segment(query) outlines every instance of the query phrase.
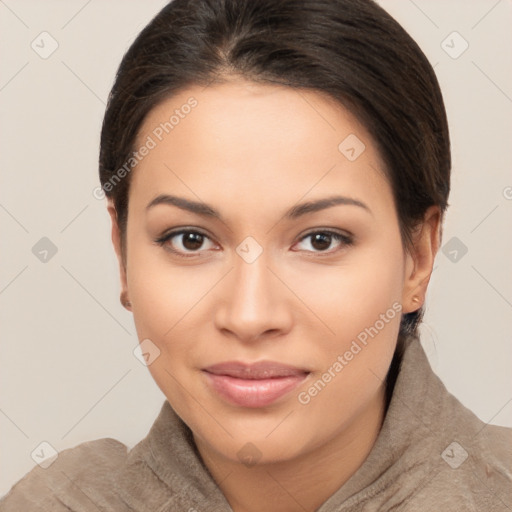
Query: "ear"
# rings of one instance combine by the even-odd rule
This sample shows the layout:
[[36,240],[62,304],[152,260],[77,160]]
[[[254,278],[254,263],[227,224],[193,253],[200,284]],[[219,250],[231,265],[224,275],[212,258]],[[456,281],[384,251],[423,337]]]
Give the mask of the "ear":
[[402,298],[403,312],[408,313],[418,310],[424,303],[427,289],[432,271],[434,260],[440,245],[441,227],[441,213],[438,206],[430,206],[426,212],[423,221],[415,230],[412,237],[413,246],[407,250],[405,272],[405,278]]
[[117,212],[111,199],[109,199],[107,205],[107,209],[111,218],[112,225],[111,234],[111,238],[118,261],[120,274],[120,280],[121,288],[120,299],[121,303],[127,310],[131,311],[131,303],[129,299],[127,281],[125,260],[123,254],[121,239],[121,234],[118,222]]

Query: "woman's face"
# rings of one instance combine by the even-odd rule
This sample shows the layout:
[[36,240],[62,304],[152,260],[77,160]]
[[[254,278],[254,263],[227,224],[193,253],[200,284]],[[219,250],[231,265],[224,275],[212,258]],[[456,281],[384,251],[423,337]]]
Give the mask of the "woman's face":
[[382,162],[366,129],[345,109],[315,92],[298,91],[285,87],[234,81],[206,88],[192,87],[155,107],[144,122],[138,136],[139,160],[132,177],[127,228],[126,271],[122,282],[130,300],[139,340],[143,341],[150,372],[174,409],[193,431],[197,441],[231,460],[280,461],[293,459],[343,436],[356,436],[362,419],[382,404],[384,381],[397,342],[402,304],[410,302],[406,282],[411,260],[403,248],[391,189],[384,175]]

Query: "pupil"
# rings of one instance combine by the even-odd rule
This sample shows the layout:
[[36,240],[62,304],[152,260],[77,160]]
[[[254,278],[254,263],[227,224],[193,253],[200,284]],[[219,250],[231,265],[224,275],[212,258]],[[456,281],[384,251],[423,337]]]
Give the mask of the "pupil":
[[191,250],[200,248],[202,244],[203,240],[203,235],[202,235],[198,233],[187,233],[184,238],[183,243],[184,247]]
[[[315,235],[314,236],[312,242],[313,247],[318,250],[325,249],[329,248],[331,240],[331,235],[323,233],[319,233]],[[317,246],[317,242],[320,242],[320,247]]]

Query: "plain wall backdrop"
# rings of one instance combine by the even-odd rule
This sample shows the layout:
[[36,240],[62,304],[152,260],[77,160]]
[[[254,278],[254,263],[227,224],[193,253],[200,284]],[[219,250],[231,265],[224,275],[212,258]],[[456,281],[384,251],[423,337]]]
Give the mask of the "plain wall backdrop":
[[[163,0],[140,1],[114,0],[0,0],[0,167],[2,180],[0,190],[1,254],[0,277],[1,344],[0,353],[0,496],[36,464],[30,454],[45,441],[60,451],[88,440],[111,436],[132,447],[147,434],[165,398],[147,370],[132,353],[138,342],[131,315],[119,303],[118,267],[110,241],[110,224],[104,201],[95,198],[92,191],[98,186],[97,165],[100,127],[108,94],[120,59],[141,29],[167,2]],[[405,0],[380,0],[380,4],[392,14],[416,40],[434,66],[443,91],[451,130],[453,165],[450,204],[444,225],[443,246],[437,257],[427,299],[427,309],[421,339],[433,367],[451,393],[486,422],[512,427],[511,324],[512,314],[512,150],[512,2],[508,0],[449,1]]]

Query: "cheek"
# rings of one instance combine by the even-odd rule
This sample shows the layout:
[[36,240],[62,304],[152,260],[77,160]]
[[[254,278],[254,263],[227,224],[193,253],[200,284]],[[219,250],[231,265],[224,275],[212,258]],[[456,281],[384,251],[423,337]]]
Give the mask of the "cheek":
[[380,315],[392,310],[387,316],[391,318],[388,323],[399,325],[401,315],[399,311],[403,285],[404,259],[400,239],[389,237],[387,241],[383,236],[382,240],[354,250],[339,265],[331,266],[310,264],[300,268],[294,278],[289,268],[287,278],[296,284],[293,289],[299,297],[304,298],[304,302],[310,311],[315,313],[320,328],[328,335],[326,339],[331,339],[336,343],[349,341],[380,319]]
[[135,218],[128,235],[127,284],[131,301],[133,305],[134,318],[139,337],[154,337],[162,340],[172,333],[175,325],[179,327],[181,318],[186,318],[187,313],[191,311],[205,293],[212,285],[215,277],[208,265],[184,266],[172,262],[166,251],[148,239],[142,226],[138,226]]
[[386,253],[376,248],[359,257],[357,263],[349,265],[315,283],[324,291],[316,294],[316,301],[312,306],[335,334],[321,338],[316,350],[318,368],[322,368],[299,397],[299,401],[309,413],[304,421],[311,423],[309,428],[315,428],[315,418],[322,418],[325,425],[331,425],[334,431],[341,418],[352,418],[362,412],[384,383],[395,349],[401,318],[401,288],[403,281],[403,256],[400,243],[397,250],[390,244]]
[[201,347],[198,341],[205,338],[204,329],[212,327],[207,325],[204,308],[208,305],[208,294],[214,289],[219,277],[219,269],[207,264],[191,266],[180,266],[175,263],[171,263],[164,250],[141,242],[137,247],[134,243],[128,259],[127,281],[133,312],[134,321],[139,341],[149,339],[159,350],[159,356],[148,368],[154,379],[165,394],[176,397],[180,396],[182,392],[178,383],[187,377],[187,371],[196,365]]
[[197,302],[199,290],[195,290],[192,282],[186,283],[183,275],[168,265],[162,265],[149,251],[140,250],[131,252],[128,268],[127,282],[131,300],[135,327],[139,341],[150,340],[149,346],[157,356],[147,367],[157,385],[168,398],[172,396],[172,403],[176,410],[186,409],[193,405],[188,403],[179,382],[184,382],[183,371],[189,366],[190,352],[186,339],[194,339],[185,331],[187,314]]

